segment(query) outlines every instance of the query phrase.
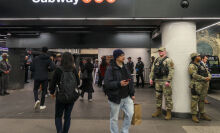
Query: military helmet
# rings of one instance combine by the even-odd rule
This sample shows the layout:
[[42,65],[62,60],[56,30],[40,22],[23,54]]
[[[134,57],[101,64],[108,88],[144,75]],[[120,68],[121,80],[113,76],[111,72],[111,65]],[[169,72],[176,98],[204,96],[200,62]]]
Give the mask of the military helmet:
[[163,52],[167,50],[165,49],[167,48],[161,47],[157,50]]
[[192,58],[194,57],[201,56],[197,53],[193,53],[189,56]]
[[7,53],[3,53],[2,56],[2,57],[6,56],[4,57],[8,57],[8,54]]

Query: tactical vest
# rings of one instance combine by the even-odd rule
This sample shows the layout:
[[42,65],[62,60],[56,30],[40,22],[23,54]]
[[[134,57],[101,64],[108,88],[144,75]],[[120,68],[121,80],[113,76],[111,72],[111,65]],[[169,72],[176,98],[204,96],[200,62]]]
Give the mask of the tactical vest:
[[[197,66],[198,69],[197,74],[204,77],[208,77],[208,73],[204,65],[200,63],[200,65],[199,65],[195,63],[190,63],[193,64],[196,66]],[[205,69],[202,69],[202,65],[203,67]]]
[[169,72],[169,70],[166,64],[165,66],[163,63],[168,57],[164,57],[159,63],[159,65],[157,65],[157,63],[159,59],[160,58],[157,58],[154,64],[154,74],[156,79],[159,79],[163,77],[164,76],[168,76]]

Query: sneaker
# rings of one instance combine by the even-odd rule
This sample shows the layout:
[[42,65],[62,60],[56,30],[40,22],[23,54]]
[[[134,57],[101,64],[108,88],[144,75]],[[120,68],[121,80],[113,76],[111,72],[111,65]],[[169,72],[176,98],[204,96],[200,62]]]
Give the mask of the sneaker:
[[46,106],[40,106],[40,110],[42,110],[46,109]]
[[5,95],[9,95],[11,93],[5,92],[4,93]]
[[93,100],[94,99],[89,99],[89,102],[92,102]]
[[40,102],[38,99],[35,103],[34,108],[35,110],[39,108]]
[[45,98],[48,98],[48,95],[46,93]]
[[80,101],[83,101],[84,100],[82,96],[80,99]]

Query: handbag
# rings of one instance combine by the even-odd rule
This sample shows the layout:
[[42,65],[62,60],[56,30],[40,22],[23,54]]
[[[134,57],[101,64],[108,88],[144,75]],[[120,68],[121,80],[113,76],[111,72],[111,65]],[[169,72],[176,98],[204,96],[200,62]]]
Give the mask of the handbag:
[[131,124],[134,125],[140,125],[142,122],[142,109],[141,104],[134,104],[134,113]]

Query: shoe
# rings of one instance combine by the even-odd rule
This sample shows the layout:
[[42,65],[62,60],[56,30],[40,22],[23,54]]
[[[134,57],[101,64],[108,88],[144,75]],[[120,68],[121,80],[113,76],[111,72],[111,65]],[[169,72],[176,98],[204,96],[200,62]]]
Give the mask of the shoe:
[[5,92],[4,93],[5,95],[9,95],[11,93]]
[[203,113],[200,114],[200,119],[208,121],[211,121],[212,120],[207,114]]
[[5,94],[3,93],[4,94],[0,93],[0,96],[5,96]]
[[172,118],[171,110],[168,109],[167,112],[165,119],[166,120],[171,120]]
[[199,123],[199,121],[197,117],[197,115],[192,115],[192,121],[196,123]]
[[25,83],[30,83],[27,81],[25,81]]
[[152,114],[152,117],[158,117],[162,114],[161,109],[162,108],[157,108],[156,112]]
[[210,104],[210,103],[206,98],[204,101],[205,104]]
[[39,108],[40,104],[40,101],[38,99],[35,103],[34,108],[35,110]]
[[83,96],[82,98],[81,96],[80,101],[84,101]]
[[94,99],[89,99],[89,102],[92,102],[93,100]]
[[48,95],[46,93],[45,98],[48,98]]
[[40,106],[40,110],[42,110],[46,109],[46,106]]

